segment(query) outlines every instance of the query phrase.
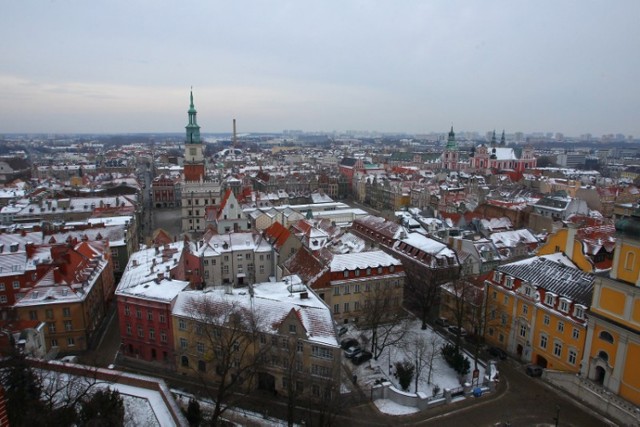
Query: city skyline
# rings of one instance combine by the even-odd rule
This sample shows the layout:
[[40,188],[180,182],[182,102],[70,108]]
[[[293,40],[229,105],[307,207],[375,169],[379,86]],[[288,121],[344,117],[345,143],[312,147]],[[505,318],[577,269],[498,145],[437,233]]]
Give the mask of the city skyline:
[[640,91],[633,78],[640,66],[640,29],[636,24],[640,3],[625,0],[610,4],[591,2],[533,2],[514,5],[506,1],[421,3],[324,2],[316,5],[290,1],[214,3],[198,2],[184,6],[118,1],[91,5],[80,2],[9,3],[5,5],[0,34],[8,42],[0,46],[3,64],[0,70],[0,133],[173,133],[182,130],[192,85],[202,133],[229,132],[233,118],[237,118],[239,132],[280,132],[284,129],[331,132],[353,129],[392,133],[417,133],[444,132],[450,125],[482,133],[491,128],[509,133],[559,132],[568,136],[613,134],[640,135],[637,116]]

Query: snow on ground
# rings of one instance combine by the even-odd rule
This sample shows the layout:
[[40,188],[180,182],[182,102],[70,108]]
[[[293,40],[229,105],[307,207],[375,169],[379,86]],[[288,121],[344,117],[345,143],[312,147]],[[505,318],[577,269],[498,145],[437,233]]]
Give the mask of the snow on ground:
[[[415,320],[410,322],[406,339],[409,343],[417,337],[423,337],[437,353],[431,371],[431,380],[429,383],[429,369],[426,365],[422,371],[418,383],[418,391],[422,392],[429,396],[433,395],[433,388],[437,385],[442,393],[445,388],[454,389],[462,385],[457,373],[450,367],[440,354],[440,348],[449,341],[430,327],[426,330],[421,330],[421,321]],[[412,359],[402,347],[396,346],[384,350],[377,361],[372,360],[356,367],[346,358],[345,362],[353,369],[353,373],[358,376],[358,381],[361,386],[372,386],[379,379],[389,380],[397,389],[401,390],[398,380],[393,375],[395,362]],[[474,361],[472,355],[466,355],[471,365],[470,373],[464,377],[462,383],[472,381],[472,373],[474,369]],[[485,367],[479,363],[478,367],[480,380],[484,379]],[[349,335],[359,339],[359,333],[352,325]],[[410,392],[415,392],[415,377],[408,390]],[[391,368],[389,362],[391,359]]]
[[386,399],[378,399],[373,402],[381,412],[390,415],[406,415],[415,413],[419,412],[417,408],[400,405],[390,400]]

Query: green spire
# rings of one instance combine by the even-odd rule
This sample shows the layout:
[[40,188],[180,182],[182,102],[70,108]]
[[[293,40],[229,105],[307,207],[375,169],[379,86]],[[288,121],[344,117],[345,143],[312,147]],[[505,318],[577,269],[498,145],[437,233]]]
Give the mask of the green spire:
[[200,127],[198,126],[196,116],[197,116],[197,112],[194,106],[193,96],[193,92],[191,88],[190,95],[190,107],[188,112],[189,121],[186,127],[186,143],[191,144],[197,144],[201,143],[200,138]]
[[457,146],[455,138],[455,134],[452,126],[451,125],[451,129],[448,135],[447,146],[445,147],[449,150],[453,150],[457,149]]

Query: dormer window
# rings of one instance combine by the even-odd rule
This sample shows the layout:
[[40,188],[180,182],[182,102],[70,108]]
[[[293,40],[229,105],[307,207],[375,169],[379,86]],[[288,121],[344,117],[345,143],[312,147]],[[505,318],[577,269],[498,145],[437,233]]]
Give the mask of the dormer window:
[[569,300],[565,298],[562,298],[560,299],[559,310],[565,313],[568,313],[570,305],[570,300]]
[[343,275],[345,278],[349,277],[349,271],[347,270],[346,269],[343,273]]
[[555,295],[550,293],[546,293],[545,295],[545,299],[544,303],[549,306],[553,306],[555,303]]
[[355,276],[360,276],[360,269],[356,269],[355,272]]
[[584,319],[585,315],[584,307],[582,306],[576,305],[574,308],[574,317],[580,319]]
[[389,272],[392,273],[394,273],[395,269],[395,266],[393,265],[392,264],[389,268]]
[[502,279],[502,273],[498,271],[496,271],[494,272],[494,276],[493,278],[494,282],[500,283]]
[[529,286],[525,286],[524,288],[524,292],[526,296],[531,297],[532,293],[532,288]]
[[507,276],[505,283],[505,287],[509,288],[507,289],[512,289],[513,287],[514,278],[510,276]]

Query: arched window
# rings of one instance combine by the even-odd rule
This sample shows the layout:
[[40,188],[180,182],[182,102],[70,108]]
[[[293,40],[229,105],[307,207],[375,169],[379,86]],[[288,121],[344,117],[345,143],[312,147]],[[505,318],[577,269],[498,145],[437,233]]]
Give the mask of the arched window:
[[634,252],[630,251],[626,253],[624,269],[628,270],[632,270],[635,263],[635,256]]
[[603,360],[606,361],[608,361],[608,355],[605,351],[601,351],[598,353],[598,357]]
[[181,359],[181,365],[184,367],[188,367],[189,365],[189,360],[187,356],[182,356]]
[[600,339],[609,343],[613,343],[614,342],[614,338],[613,337],[609,332],[605,331],[601,331],[599,334],[599,337]]

